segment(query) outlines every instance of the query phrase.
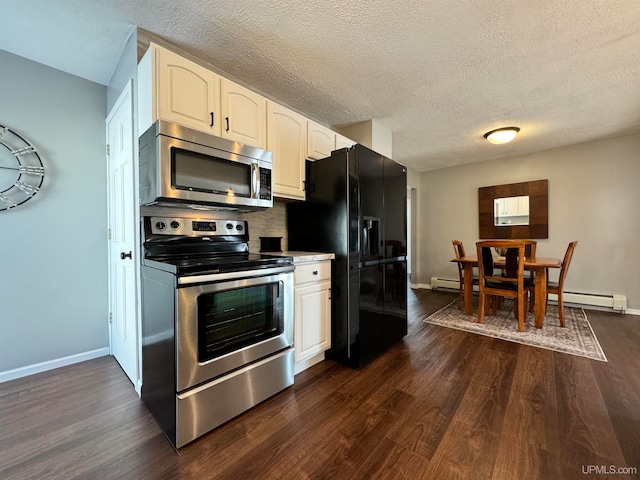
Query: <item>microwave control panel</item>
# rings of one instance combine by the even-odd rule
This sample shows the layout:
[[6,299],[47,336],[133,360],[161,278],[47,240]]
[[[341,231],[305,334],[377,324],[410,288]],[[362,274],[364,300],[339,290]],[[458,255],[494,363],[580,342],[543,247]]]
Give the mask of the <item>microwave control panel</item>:
[[271,170],[266,168],[260,167],[260,184],[259,199],[264,200],[271,200],[272,196],[271,187],[271,178],[272,174]]

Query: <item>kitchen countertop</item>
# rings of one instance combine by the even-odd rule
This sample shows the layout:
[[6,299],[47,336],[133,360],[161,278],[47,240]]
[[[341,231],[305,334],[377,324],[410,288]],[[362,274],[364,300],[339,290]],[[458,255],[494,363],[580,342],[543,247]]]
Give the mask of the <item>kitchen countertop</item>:
[[294,265],[297,264],[335,259],[335,254],[333,253],[312,252],[296,251],[284,251],[282,252],[261,252],[263,253],[267,253],[272,255],[289,256],[293,257],[293,261]]

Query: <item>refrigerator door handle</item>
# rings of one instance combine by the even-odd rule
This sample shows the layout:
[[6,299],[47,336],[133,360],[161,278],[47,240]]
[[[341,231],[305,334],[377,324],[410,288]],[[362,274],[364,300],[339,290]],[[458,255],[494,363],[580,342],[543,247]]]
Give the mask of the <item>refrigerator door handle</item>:
[[359,262],[358,264],[358,268],[368,267],[382,264],[384,262],[380,260],[367,260],[369,261]]
[[406,256],[397,256],[399,257],[387,258],[385,259],[380,261],[379,263],[384,264],[395,263],[399,262],[406,261]]

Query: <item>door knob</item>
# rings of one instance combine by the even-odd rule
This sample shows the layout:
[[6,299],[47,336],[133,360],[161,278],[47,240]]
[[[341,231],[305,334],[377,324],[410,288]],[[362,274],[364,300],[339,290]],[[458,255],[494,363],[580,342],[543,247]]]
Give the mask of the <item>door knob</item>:
[[127,258],[132,259],[132,251],[127,252],[129,253],[121,252],[120,257],[123,260]]

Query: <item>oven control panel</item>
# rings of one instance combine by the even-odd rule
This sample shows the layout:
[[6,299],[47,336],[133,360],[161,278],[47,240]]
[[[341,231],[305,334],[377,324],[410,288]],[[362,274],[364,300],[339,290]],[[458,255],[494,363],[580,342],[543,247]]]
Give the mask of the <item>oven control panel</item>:
[[223,220],[171,217],[151,217],[150,220],[151,233],[155,234],[164,235],[212,236],[221,235],[245,235],[247,231],[247,222],[240,220]]

